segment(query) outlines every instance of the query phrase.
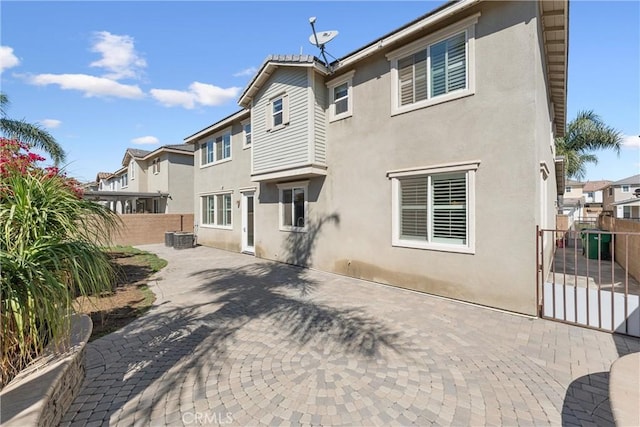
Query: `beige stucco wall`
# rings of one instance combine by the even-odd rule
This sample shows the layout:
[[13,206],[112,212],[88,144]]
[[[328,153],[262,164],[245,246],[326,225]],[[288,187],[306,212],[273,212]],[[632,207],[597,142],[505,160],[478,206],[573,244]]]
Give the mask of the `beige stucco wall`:
[[[257,256],[284,261],[292,258],[291,249],[308,250],[308,264],[320,269],[530,314],[535,314],[535,226],[540,220],[540,161],[544,159],[551,165],[549,114],[537,45],[537,5],[533,3],[483,3],[476,29],[476,95],[390,117],[391,94],[389,64],[384,51],[358,64],[353,80],[354,110],[351,118],[328,124],[328,177],[310,180],[309,203],[311,231],[305,235],[278,231],[277,187],[273,184],[262,184],[256,234]],[[472,255],[391,246],[391,184],[385,172],[398,169],[480,160],[476,176],[476,252]],[[553,191],[546,197],[552,210]],[[549,182],[555,188],[552,173]]]
[[[193,188],[194,178],[194,157],[190,155],[171,153],[166,153],[168,162],[166,166],[169,198],[166,203],[166,213],[193,213],[193,208],[194,192]],[[162,163],[160,173],[162,174],[163,168],[164,164]]]
[[[231,161],[200,167],[200,152],[196,150],[196,170],[194,178],[194,184],[195,196],[193,202],[193,206],[197,228],[198,243],[227,250],[241,251],[241,229],[242,225],[241,204],[241,189],[245,189],[258,186],[250,180],[251,162],[251,148],[243,149],[243,132],[240,122],[246,120],[246,115],[232,124],[232,157]],[[202,225],[202,217],[201,196],[227,190],[232,191],[232,230]]]
[[[308,233],[279,231],[278,189],[276,183],[259,183],[257,192],[255,244],[257,257],[311,266],[319,269],[529,314],[535,314],[536,245],[535,228],[544,221],[553,228],[555,184],[551,128],[543,59],[539,51],[538,6],[535,2],[483,3],[451,21],[443,23],[435,30],[481,10],[476,29],[475,54],[476,91],[474,95],[391,117],[391,93],[390,64],[384,54],[400,46],[389,46],[357,64],[353,81],[353,117],[326,124],[328,176],[308,179]],[[392,246],[391,199],[391,182],[385,174],[390,170],[476,160],[480,162],[475,178],[475,254],[464,254]],[[238,154],[240,128],[234,128],[233,161],[197,170],[195,180],[196,196],[217,191],[223,186],[233,189],[233,231],[198,228],[199,243],[240,251],[240,213],[238,187],[257,185],[249,181],[250,157]],[[546,162],[550,173],[546,182],[540,179],[541,162]],[[200,200],[195,197],[196,222],[200,217]],[[254,126],[254,142],[260,137],[258,126]],[[548,205],[542,209],[543,198]]]

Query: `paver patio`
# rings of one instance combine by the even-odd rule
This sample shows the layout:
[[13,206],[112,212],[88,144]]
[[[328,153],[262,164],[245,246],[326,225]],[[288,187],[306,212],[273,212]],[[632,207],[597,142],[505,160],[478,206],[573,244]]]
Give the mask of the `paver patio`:
[[608,395],[608,373],[611,363],[620,356],[640,350],[640,340],[502,312],[345,277],[258,260],[252,257],[203,247],[179,251],[159,245],[144,246],[170,262],[152,286],[158,297],[154,309],[123,329],[91,343],[87,349],[87,377],[82,390],[61,425],[292,425],[612,425]]

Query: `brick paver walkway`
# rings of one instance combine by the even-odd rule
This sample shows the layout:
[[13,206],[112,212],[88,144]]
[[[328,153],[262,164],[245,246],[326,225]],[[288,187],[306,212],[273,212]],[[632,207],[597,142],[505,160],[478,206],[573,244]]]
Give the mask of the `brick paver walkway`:
[[145,246],[170,262],[153,287],[159,298],[151,312],[124,328],[87,346],[87,380],[61,425],[299,425],[577,425],[612,425],[608,393],[608,373],[611,363],[621,355],[640,350],[640,340],[514,315],[358,280],[262,261],[248,256],[202,247],[180,251],[158,245]]

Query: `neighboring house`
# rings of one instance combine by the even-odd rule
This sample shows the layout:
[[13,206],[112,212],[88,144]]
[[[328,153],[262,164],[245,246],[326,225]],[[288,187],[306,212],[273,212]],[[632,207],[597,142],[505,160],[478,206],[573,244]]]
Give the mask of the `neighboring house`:
[[561,199],[561,213],[569,216],[576,220],[583,216],[583,208],[585,201],[583,194],[583,188],[585,184],[581,182],[567,179],[565,184],[564,193]]
[[603,204],[604,198],[603,189],[612,183],[611,181],[602,180],[598,181],[587,181],[582,189],[584,200],[584,204],[583,217],[593,219],[597,219],[603,209]]
[[125,152],[120,169],[112,173],[98,173],[96,180],[100,189],[96,192],[88,192],[87,197],[108,201],[110,208],[119,213],[193,213],[193,180],[194,146],[190,144],[177,144],[175,145],[166,145],[152,151],[128,148]]
[[[568,2],[490,2],[464,0],[446,5],[365,46],[327,66],[313,56],[295,55],[269,56],[239,98],[242,110],[184,139],[197,147],[194,187],[199,243],[254,254],[258,257],[300,265],[523,313],[536,314],[536,226],[553,229],[558,196],[564,191],[564,165],[555,158],[554,138],[562,135],[565,129]],[[550,243],[543,248],[549,261],[552,248]]]
[[613,216],[617,218],[629,218],[640,219],[640,174],[638,174],[612,183],[604,189],[604,210],[613,212]]

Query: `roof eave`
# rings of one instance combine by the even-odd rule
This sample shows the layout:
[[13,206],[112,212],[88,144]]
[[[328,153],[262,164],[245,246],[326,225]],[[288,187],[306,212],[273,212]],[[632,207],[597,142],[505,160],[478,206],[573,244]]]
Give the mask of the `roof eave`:
[[192,144],[201,138],[216,132],[228,126],[233,122],[242,118],[250,115],[250,110],[246,109],[242,109],[197,132],[189,136],[185,137],[183,141],[188,144]]
[[329,70],[314,60],[313,62],[304,62],[298,63],[273,60],[269,60],[264,63],[262,67],[243,92],[238,101],[239,105],[245,108],[250,108],[252,99],[262,86],[279,67],[294,67],[313,68],[318,72],[325,75],[329,75]]
[[562,138],[565,134],[566,120],[567,80],[569,40],[569,0],[559,0],[549,1],[545,0],[539,3],[544,47],[548,89],[551,102],[553,106],[553,121],[555,128],[555,135]]

